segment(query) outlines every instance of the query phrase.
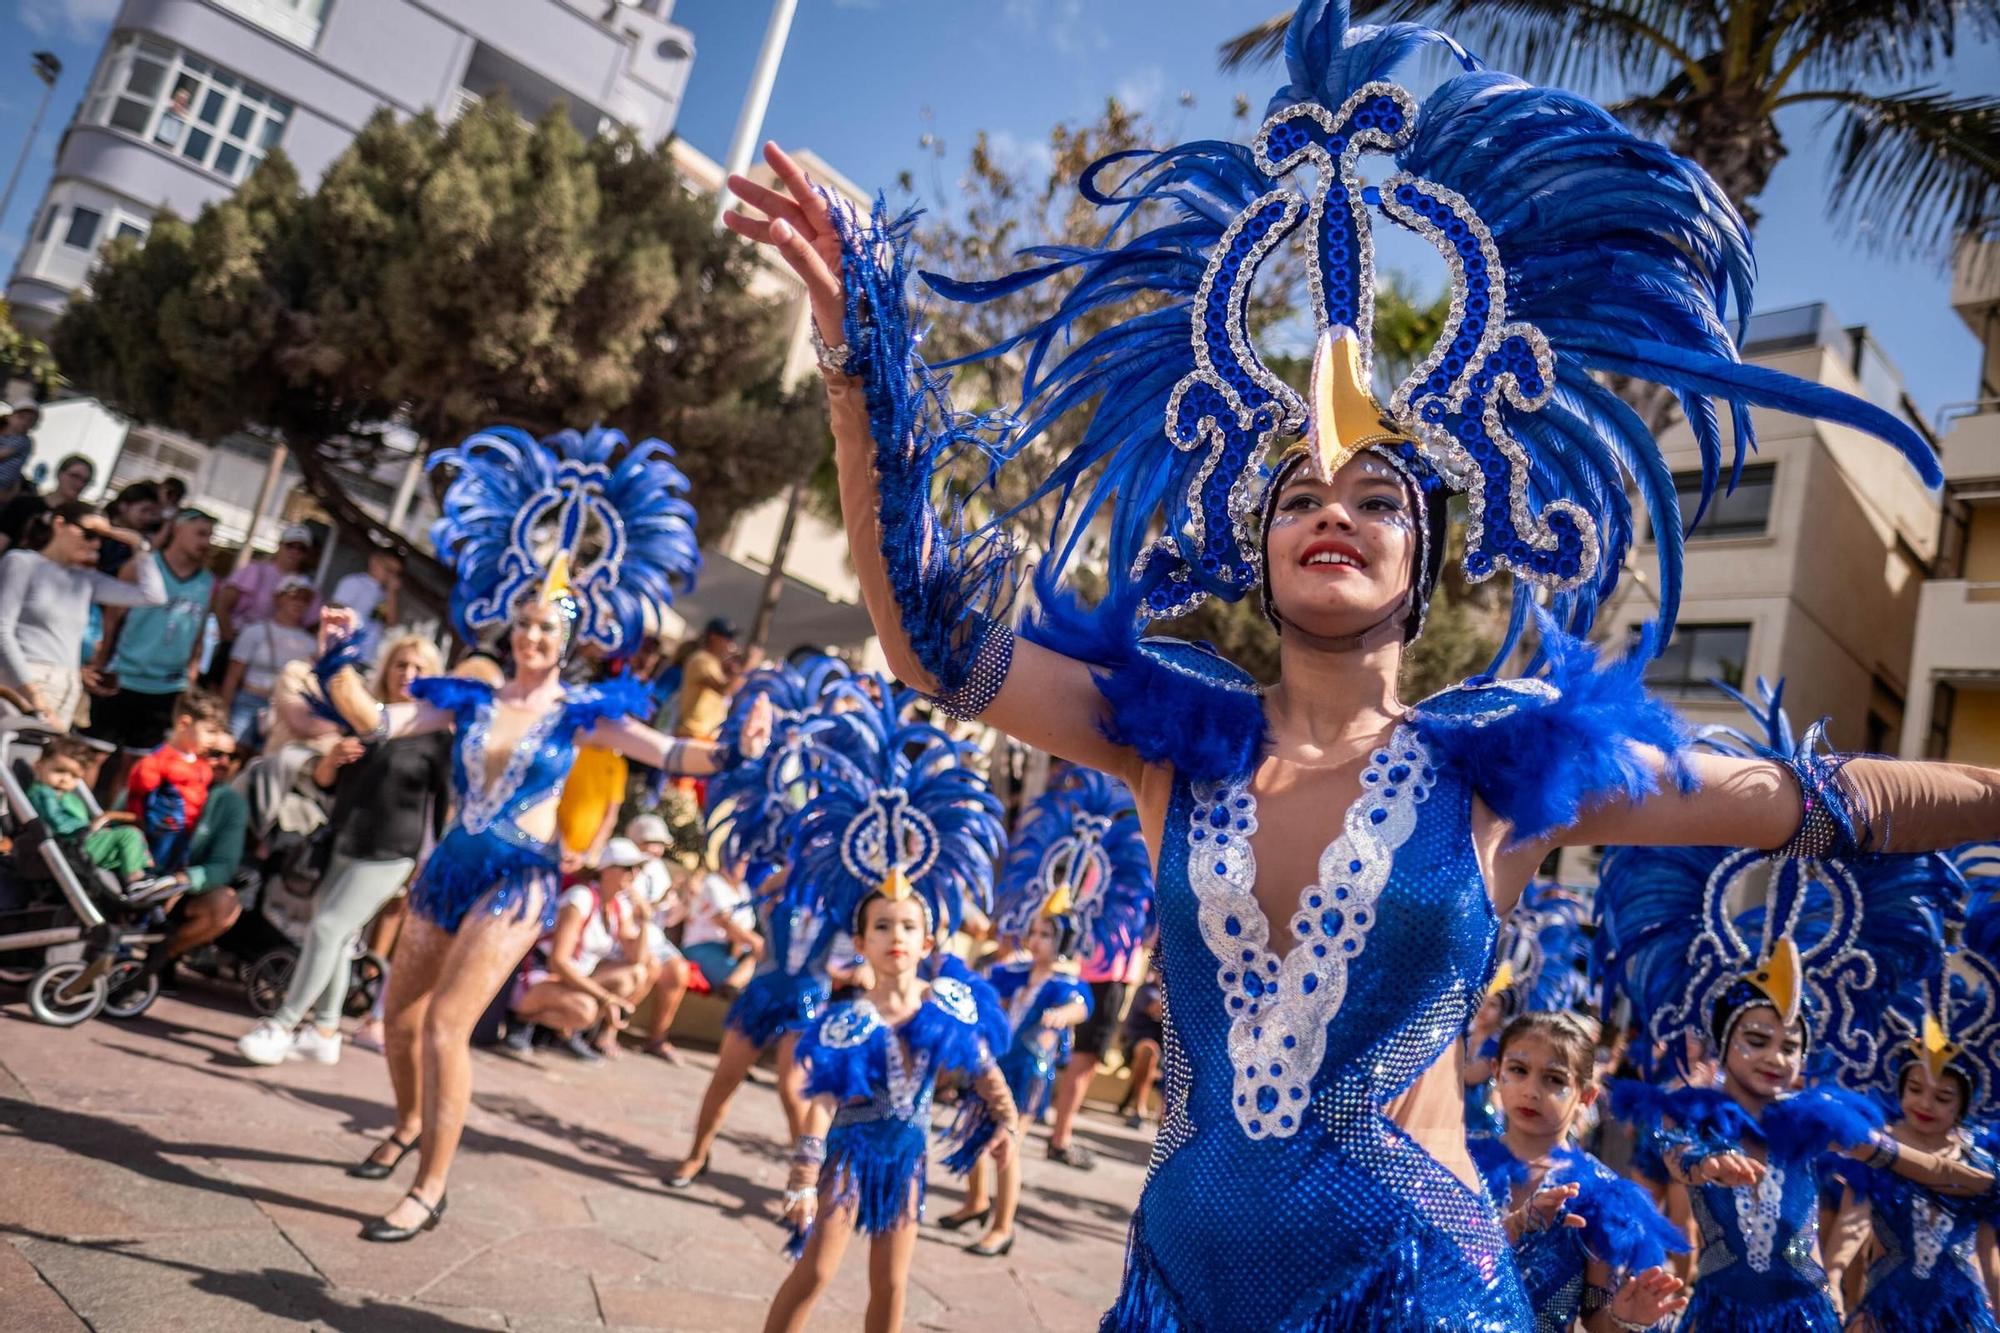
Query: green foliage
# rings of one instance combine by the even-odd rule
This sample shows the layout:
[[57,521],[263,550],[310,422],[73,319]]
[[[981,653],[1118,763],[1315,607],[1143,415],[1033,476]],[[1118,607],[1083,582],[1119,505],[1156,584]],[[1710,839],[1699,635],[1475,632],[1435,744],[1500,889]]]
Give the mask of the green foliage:
[[54,335],[75,381],[128,415],[211,439],[242,429],[280,436],[292,449],[316,494],[347,525],[374,527],[344,495],[330,465],[367,461],[388,421],[404,421],[435,449],[489,422],[515,423],[538,433],[599,422],[675,444],[708,535],[807,467],[826,441],[817,402],[779,388],[788,314],[752,292],[754,261],[743,244],[713,231],[706,204],[683,189],[664,147],[649,150],[627,131],[584,141],[559,107],[531,126],[496,99],[444,127],[428,114],[404,121],[379,111],[309,193],[275,152],[231,199],[204,209],[191,225],[162,215],[142,248],[125,241],[109,249],[89,297],[72,305]]
[[[1943,256],[1957,238],[2000,215],[2000,95],[1951,96],[1930,84],[1959,46],[2000,24],[2000,4],[1985,0],[1960,5],[1882,0],[1774,5],[1756,0],[1356,0],[1355,22],[1413,21],[1445,28],[1496,65],[1549,84],[1622,97],[1612,108],[1638,131],[1659,136],[1707,169],[1751,223],[1755,204],[1787,149],[1777,118],[1788,106],[1818,107],[1834,128],[1827,186],[1828,216],[1875,246],[1913,245]],[[1290,9],[1222,44],[1224,68],[1274,59],[1282,49]]]
[[19,331],[12,322],[8,304],[0,298],[0,388],[13,379],[29,382],[37,399],[47,398],[64,380],[46,344]]

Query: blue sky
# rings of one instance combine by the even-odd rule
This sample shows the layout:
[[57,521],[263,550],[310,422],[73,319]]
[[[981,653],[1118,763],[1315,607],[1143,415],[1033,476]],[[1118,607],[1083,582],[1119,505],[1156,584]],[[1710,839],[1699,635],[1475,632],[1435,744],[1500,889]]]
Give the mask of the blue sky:
[[[989,130],[1001,152],[1031,166],[1056,121],[1093,118],[1109,93],[1146,109],[1174,139],[1232,132],[1231,101],[1240,92],[1259,108],[1279,79],[1271,69],[1224,77],[1216,68],[1216,43],[1267,14],[1286,0],[801,0],[764,130],[782,143],[810,145],[859,184],[889,187],[907,169],[924,195],[948,195],[976,131]],[[1759,308],[1826,299],[1844,322],[1868,324],[1927,411],[1974,396],[1977,347],[1947,303],[1948,276],[1929,261],[1878,254],[1834,235],[1823,220],[1826,142],[1811,117],[1785,123],[1790,153],[1761,202]],[[0,0],[0,53],[54,49],[67,68],[9,211],[0,221],[0,262],[10,263],[47,179],[55,142],[83,88],[119,0]],[[698,54],[679,130],[696,146],[718,158],[724,153],[768,14],[766,0],[679,0],[674,17],[694,32]],[[0,170],[12,167],[40,87],[24,69],[0,82]],[[1946,81],[1963,92],[2000,86],[2000,45],[1989,43],[1962,50]],[[940,159],[920,146],[927,133],[944,149]]]

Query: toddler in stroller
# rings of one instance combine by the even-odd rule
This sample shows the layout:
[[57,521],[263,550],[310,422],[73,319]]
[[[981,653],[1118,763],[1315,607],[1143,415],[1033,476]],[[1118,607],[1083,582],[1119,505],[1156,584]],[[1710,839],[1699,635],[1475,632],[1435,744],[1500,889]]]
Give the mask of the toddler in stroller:
[[157,897],[155,890],[180,883],[174,876],[151,876],[152,862],[144,837],[128,813],[113,811],[93,815],[81,791],[93,752],[88,742],[72,735],[52,736],[31,768],[34,780],[27,788],[27,800],[42,820],[49,834],[82,877],[89,879],[92,867],[114,874],[128,896]]

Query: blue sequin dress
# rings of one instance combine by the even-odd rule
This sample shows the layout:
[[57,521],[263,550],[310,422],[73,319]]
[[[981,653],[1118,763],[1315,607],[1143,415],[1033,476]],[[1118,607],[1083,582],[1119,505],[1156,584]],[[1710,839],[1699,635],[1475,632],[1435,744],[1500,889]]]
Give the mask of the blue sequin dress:
[[427,860],[409,894],[412,908],[447,931],[455,933],[468,913],[480,903],[490,912],[538,913],[545,931],[553,925],[560,883],[558,846],[524,832],[516,822],[524,813],[559,797],[575,756],[578,736],[605,720],[644,715],[651,701],[643,686],[627,689],[618,681],[566,690],[562,703],[530,726],[491,782],[487,749],[496,694],[489,684],[460,677],[430,677],[411,683],[410,696],[451,715],[454,723],[453,777],[457,800],[453,822]]
[[823,1014],[832,988],[826,967],[836,934],[805,907],[789,907],[778,901],[761,914],[766,935],[766,952],[753,976],[725,1014],[725,1024],[760,1048],[788,1033],[805,1031]]
[[[1940,1196],[1890,1172],[1856,1163],[1842,1163],[1840,1173],[1869,1207],[1873,1236],[1884,1252],[1867,1269],[1863,1294],[1855,1315],[1872,1317],[1875,1333],[2000,1333],[2000,1324],[1989,1305],[1978,1262],[1977,1245],[1979,1227],[1995,1223],[1994,1206],[1990,1199],[1966,1200]],[[1996,1161],[1987,1153],[1974,1147],[1966,1154],[1970,1166],[1996,1173]]]
[[[805,1096],[831,1095],[839,1104],[829,1131],[820,1189],[822,1207],[852,1206],[856,1211],[856,1230],[875,1235],[922,1218],[931,1108],[938,1076],[950,1071],[974,1078],[992,1066],[993,1058],[981,1033],[980,1014],[967,985],[942,975],[931,983],[929,994],[910,1017],[892,1029],[866,998],[836,1004],[802,1036],[794,1056],[806,1070]],[[972,1152],[984,1148],[983,1136]]]
[[[1617,1175],[1592,1155],[1568,1145],[1553,1152],[1553,1164],[1541,1182],[1543,1187],[1574,1184],[1580,1189],[1565,1211],[1584,1219],[1585,1227],[1553,1226],[1524,1233],[1512,1250],[1534,1316],[1533,1333],[1569,1333],[1585,1305],[1588,1266],[1595,1258],[1611,1267],[1614,1282],[1664,1262],[1667,1250],[1686,1250],[1685,1242],[1639,1187]],[[1496,1209],[1510,1207],[1515,1189],[1527,1181],[1531,1171],[1500,1139],[1472,1138],[1468,1144]]]
[[1157,879],[1165,1002],[1163,1057],[1165,1109],[1148,1181],[1131,1229],[1124,1287],[1102,1326],[1116,1333],[1169,1330],[1524,1330],[1533,1324],[1509,1251],[1486,1198],[1407,1135],[1381,1109],[1451,1050],[1483,997],[1499,925],[1473,849],[1470,784],[1435,763],[1414,727],[1404,726],[1369,761],[1358,797],[1290,924],[1300,941],[1282,957],[1268,948],[1251,847],[1258,805],[1246,781],[1174,783]]
[[999,965],[989,971],[989,980],[1008,1015],[1010,1042],[997,1061],[1021,1115],[1032,1120],[1047,1107],[1056,1070],[1067,1061],[1072,1047],[1073,1028],[1050,1029],[1042,1025],[1043,1014],[1081,1000],[1088,1016],[1092,1002],[1088,987],[1075,977],[1060,974],[1050,975],[1032,993],[1027,989],[1032,964],[1023,962]]

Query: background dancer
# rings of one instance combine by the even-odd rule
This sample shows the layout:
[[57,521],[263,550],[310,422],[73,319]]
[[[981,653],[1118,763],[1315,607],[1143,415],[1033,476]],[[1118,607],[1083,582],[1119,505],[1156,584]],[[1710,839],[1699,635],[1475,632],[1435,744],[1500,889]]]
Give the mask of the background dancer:
[[[454,570],[453,615],[466,639],[504,624],[511,665],[500,687],[456,676],[418,680],[410,703],[384,705],[370,693],[342,649],[354,628],[351,613],[336,609],[322,614],[325,650],[318,668],[329,708],[365,739],[389,739],[454,727],[455,818],[413,889],[387,1003],[388,1058],[397,1101],[396,1128],[368,1161],[392,1169],[421,1140],[421,1162],[415,1186],[388,1214],[362,1227],[369,1241],[404,1241],[436,1225],[446,1206],[446,1182],[470,1095],[469,1038],[474,1024],[552,918],[559,888],[555,809],[578,742],[596,744],[670,773],[710,775],[726,760],[714,743],[673,740],[631,719],[651,709],[650,692],[636,681],[566,689],[558,673],[566,653],[581,640],[613,653],[639,639],[645,612],[670,604],[675,586],[690,583],[699,563],[685,487],[667,446],[653,439],[630,445],[618,431],[563,432],[541,443],[512,427],[496,427],[438,455],[432,464],[456,467],[432,541]],[[761,716],[745,726],[744,749],[754,754],[768,734]]]

